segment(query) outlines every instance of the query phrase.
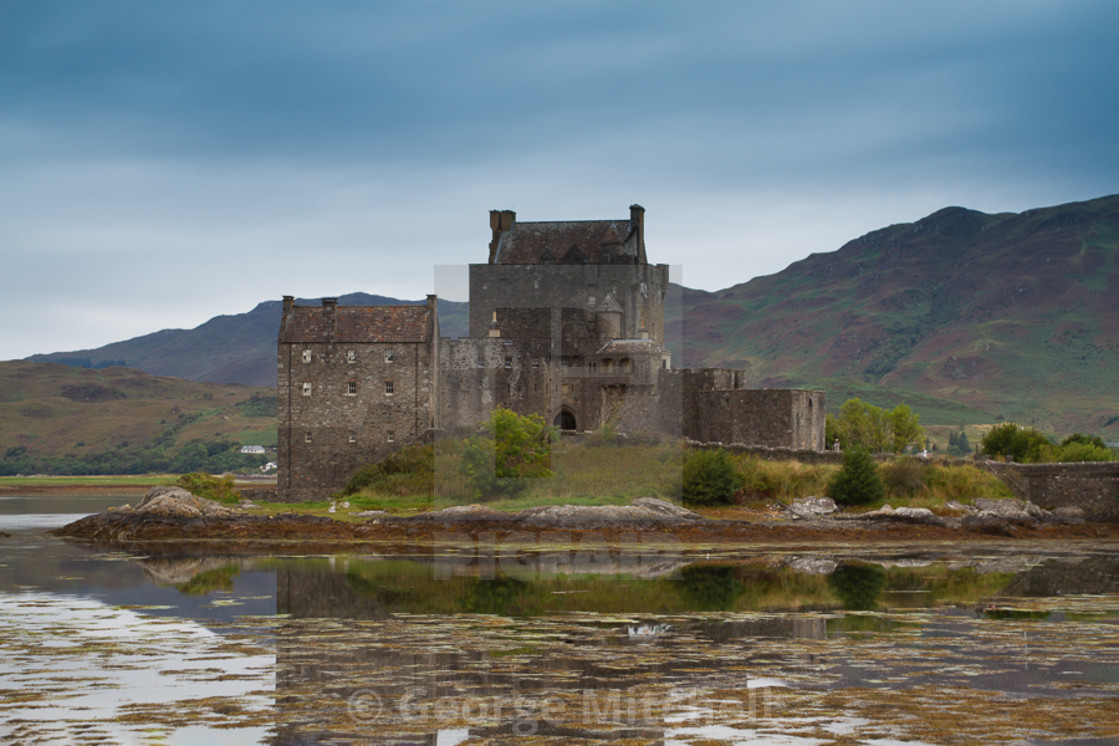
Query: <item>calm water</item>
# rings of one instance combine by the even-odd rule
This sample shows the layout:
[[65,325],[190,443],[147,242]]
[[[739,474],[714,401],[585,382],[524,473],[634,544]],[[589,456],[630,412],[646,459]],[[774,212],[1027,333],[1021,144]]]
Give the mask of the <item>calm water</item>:
[[734,551],[682,547],[645,534],[614,548],[591,540],[476,547],[416,547],[409,555],[265,556],[141,556],[96,550],[52,538],[44,531],[127,498],[0,498],[0,587],[0,740],[24,743],[360,743],[457,744],[502,742],[668,744],[1118,743],[1119,734],[1119,564],[1113,543],[892,546],[748,547]]

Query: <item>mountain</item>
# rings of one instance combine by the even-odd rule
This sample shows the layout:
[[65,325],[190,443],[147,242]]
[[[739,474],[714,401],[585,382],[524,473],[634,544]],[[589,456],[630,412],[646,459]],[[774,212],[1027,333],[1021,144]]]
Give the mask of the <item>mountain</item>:
[[993,416],[1033,424],[1050,433],[1119,431],[1119,195],[1025,212],[990,215],[958,207],[945,208],[917,222],[890,226],[853,240],[835,252],[815,254],[777,273],[716,292],[684,291],[684,364],[733,367],[748,370],[750,379],[763,386],[812,385],[827,389],[844,380],[934,396],[985,410]]
[[[1119,195],[1019,213],[987,214],[959,207],[945,208],[914,223],[892,225],[857,238],[836,251],[809,256],[780,272],[712,293],[682,288],[683,307],[665,321],[683,325],[682,363],[688,367],[713,366],[744,369],[757,386],[808,386],[827,390],[831,409],[851,395],[885,406],[905,400],[919,412],[936,412],[941,425],[1015,420],[1059,435],[1082,429],[1119,441]],[[272,386],[276,381],[275,349],[281,302],[268,300],[246,314],[218,317],[192,330],[167,330],[93,350],[33,356],[30,360],[125,364],[151,373],[198,380]],[[466,334],[466,304],[440,301],[440,324],[445,336]],[[339,298],[342,304],[419,303],[356,293]]]
[[[197,381],[275,387],[277,380],[276,348],[283,301],[263,301],[248,313],[218,316],[191,330],[165,330],[94,349],[34,355],[26,359],[32,362],[54,362],[101,369],[107,365],[122,365],[159,376],[172,376]],[[467,304],[439,299],[440,326],[444,336],[465,336],[467,325]],[[341,305],[380,305],[421,304],[426,301],[411,301],[361,293],[353,293],[338,297]],[[298,304],[318,304],[322,299],[297,299]]]

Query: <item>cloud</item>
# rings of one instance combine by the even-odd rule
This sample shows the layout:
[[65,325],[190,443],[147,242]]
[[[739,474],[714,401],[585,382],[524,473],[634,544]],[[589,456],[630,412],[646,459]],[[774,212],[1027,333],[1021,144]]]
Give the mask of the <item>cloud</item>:
[[0,358],[102,344],[169,326],[191,326],[281,295],[331,295],[360,290],[416,299],[435,287],[434,266],[485,260],[489,209],[513,208],[526,220],[625,217],[632,201],[646,205],[650,259],[683,266],[686,284],[713,290],[766,273],[890,223],[915,220],[948,204],[1005,212],[1118,192],[1119,142],[1115,136],[1118,5],[1110,3],[1016,2],[901,4],[884,0],[744,3],[596,2],[370,3],[342,0],[311,5],[284,0],[174,4],[118,0],[88,3],[18,0],[0,7],[0,247],[7,270],[0,282],[4,312],[15,317],[33,301],[87,310],[88,324],[65,314],[22,314],[28,323],[0,332]]

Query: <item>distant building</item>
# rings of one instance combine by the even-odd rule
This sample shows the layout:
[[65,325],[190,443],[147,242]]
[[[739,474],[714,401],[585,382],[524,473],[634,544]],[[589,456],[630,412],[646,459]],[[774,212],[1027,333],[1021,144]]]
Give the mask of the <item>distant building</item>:
[[628,219],[518,223],[512,210],[490,212],[489,262],[470,266],[469,338],[440,340],[434,295],[422,306],[339,307],[335,299],[324,299],[320,306],[297,306],[285,296],[278,348],[279,393],[279,497],[288,501],[322,497],[341,488],[356,469],[400,447],[440,432],[470,429],[485,421],[496,407],[541,416],[561,429],[586,431],[610,423],[621,432],[662,434],[705,442],[742,443],[824,451],[825,394],[814,390],[747,389],[744,371],[723,369],[673,370],[665,323],[665,299],[669,290],[668,267],[646,262],[643,207],[632,205]]
[[245,454],[264,454],[267,452],[264,446],[258,445],[245,445],[240,448],[240,453]]

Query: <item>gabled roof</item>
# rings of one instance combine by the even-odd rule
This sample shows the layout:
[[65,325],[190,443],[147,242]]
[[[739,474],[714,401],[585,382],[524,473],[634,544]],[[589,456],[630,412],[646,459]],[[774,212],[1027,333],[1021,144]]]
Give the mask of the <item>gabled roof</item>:
[[640,261],[637,237],[630,229],[630,220],[594,220],[588,221],[538,222],[516,222],[500,235],[494,264],[534,264],[545,263],[550,259],[558,263],[609,263],[613,257],[619,257],[618,261]]
[[[284,343],[378,343],[382,342],[417,343],[429,341],[429,331],[433,326],[429,323],[430,309],[424,305],[409,305],[405,306],[336,306],[333,311],[321,306],[293,306],[291,315],[282,319],[279,342]],[[332,312],[334,317],[333,325],[328,321]]]

